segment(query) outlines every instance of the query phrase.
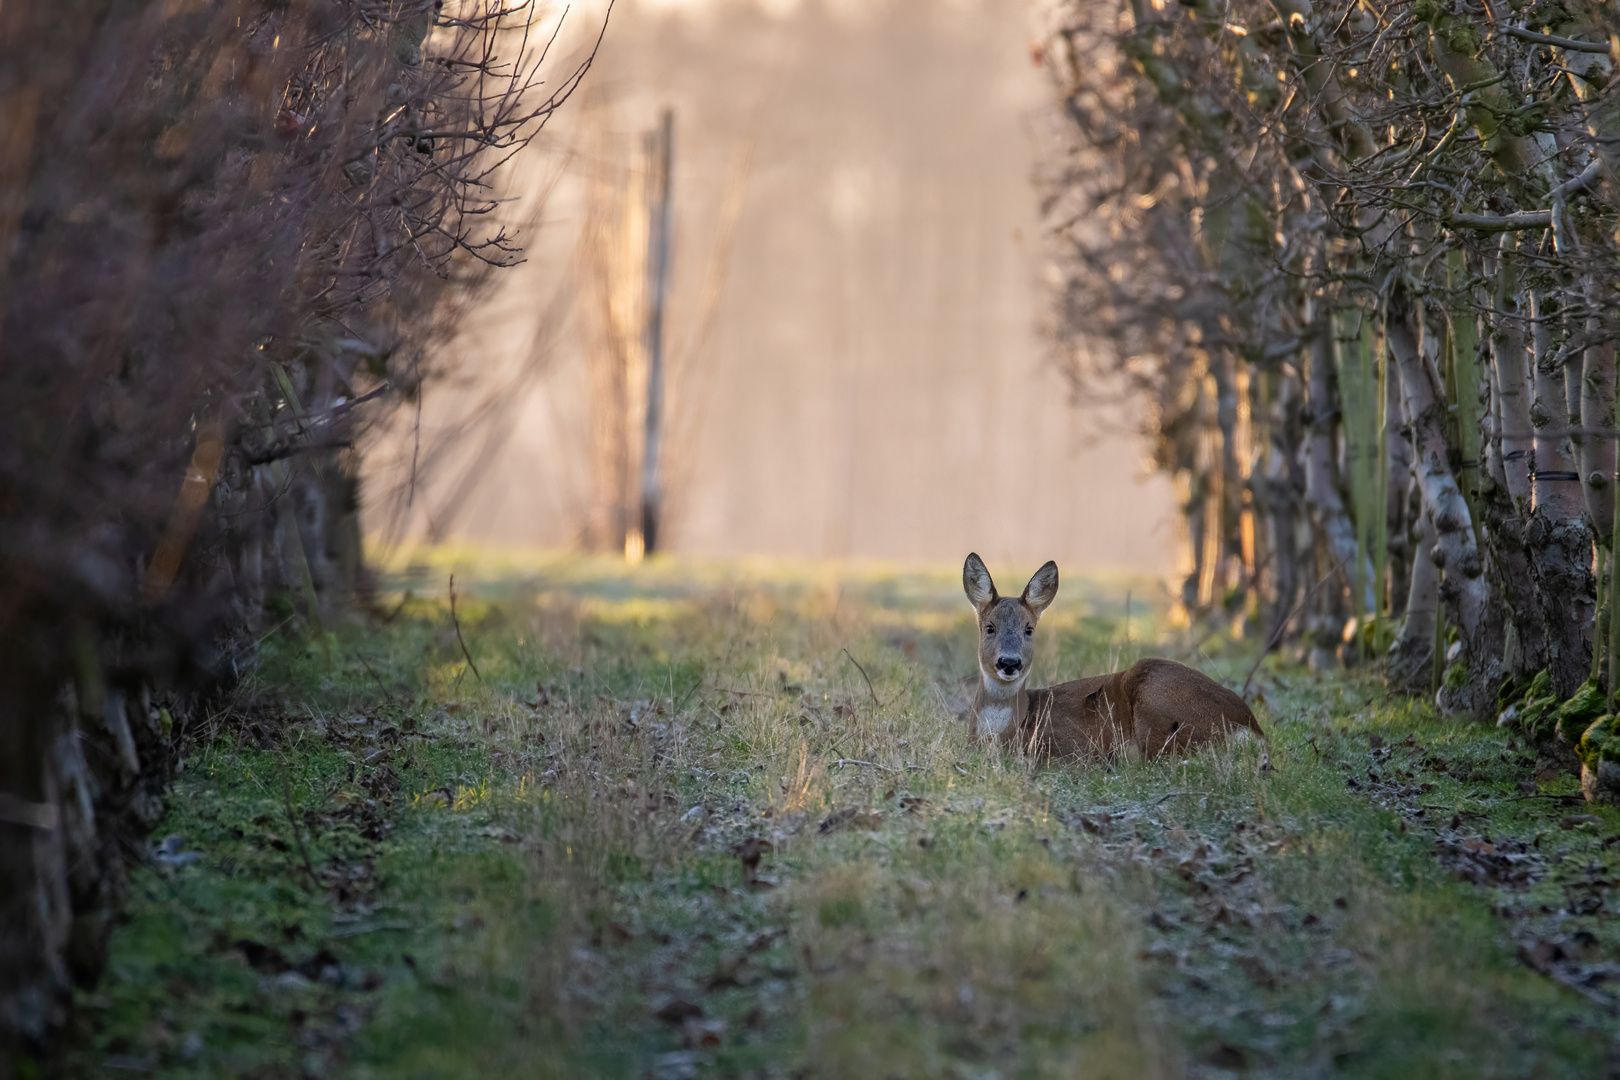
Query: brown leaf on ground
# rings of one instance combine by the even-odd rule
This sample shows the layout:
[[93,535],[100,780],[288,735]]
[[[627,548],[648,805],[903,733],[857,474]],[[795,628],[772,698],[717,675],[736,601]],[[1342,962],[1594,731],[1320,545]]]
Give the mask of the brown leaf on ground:
[[1278,984],[1276,974],[1263,958],[1255,955],[1242,955],[1236,958],[1236,962],[1257,986],[1266,990],[1275,990]]
[[234,950],[241,955],[254,970],[267,974],[278,974],[289,970],[291,966],[278,948],[248,939],[240,939],[233,944]]
[[905,812],[911,814],[920,814],[929,809],[930,803],[928,799],[918,796],[907,794],[901,796],[899,802],[901,809]]
[[1540,862],[1537,857],[1524,851],[1523,844],[1515,843],[1519,851],[1504,851],[1480,837],[1466,837],[1459,839],[1436,839],[1436,852],[1438,860],[1459,879],[1475,884],[1512,888],[1524,888],[1536,880]]
[[676,997],[668,1001],[654,1012],[654,1016],[664,1022],[682,1026],[688,1020],[702,1017],[703,1011],[701,1006],[684,998]]
[[1093,835],[1101,835],[1108,831],[1111,825],[1112,819],[1111,815],[1104,813],[1094,815],[1076,814],[1067,821],[1071,828],[1076,828]]
[[1582,963],[1580,959],[1594,950],[1581,941],[1562,938],[1550,939],[1537,937],[1519,944],[1518,959],[1537,973],[1552,979],[1613,1010],[1620,1004],[1614,993],[1605,988],[1605,984],[1620,980],[1620,965],[1612,961]]
[[772,850],[773,846],[771,842],[760,837],[751,836],[731,847],[732,852],[738,856],[744,867],[746,877],[752,878],[763,855]]
[[697,1017],[687,1017],[682,1023],[682,1032],[683,1042],[688,1049],[700,1049],[720,1046],[727,1026],[725,1021],[720,1019],[704,1020]]
[[1231,1070],[1241,1070],[1246,1068],[1248,1063],[1247,1054],[1240,1048],[1223,1041],[1217,1041],[1203,1053],[1203,1059],[1206,1063],[1219,1068]]

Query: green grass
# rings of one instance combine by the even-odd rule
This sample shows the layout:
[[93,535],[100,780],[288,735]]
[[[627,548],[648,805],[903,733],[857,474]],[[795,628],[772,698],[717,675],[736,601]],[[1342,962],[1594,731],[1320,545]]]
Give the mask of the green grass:
[[[407,598],[389,623],[348,628],[316,641],[273,637],[237,715],[197,729],[163,827],[201,857],[133,872],[130,908],[100,988],[86,997],[71,1067],[79,1075],[137,1069],[167,1076],[816,1076],[820,1077],[1595,1076],[1617,1034],[1600,976],[1620,945],[1606,913],[1620,813],[1564,804],[1572,778],[1530,784],[1535,761],[1500,731],[1438,721],[1424,704],[1386,698],[1374,680],[1267,667],[1260,713],[1271,739],[1181,761],[1034,770],[1013,755],[972,746],[944,703],[972,662],[973,631],[953,573],[657,562],[633,572],[600,560],[563,560],[458,576],[460,630],[479,672],[470,671],[444,602]],[[1068,582],[1042,628],[1036,675],[1054,681],[1177,648],[1159,613],[1136,610],[1129,646],[1117,621],[1125,583]],[[1580,994],[1515,958],[1538,944],[1567,982],[1589,981]],[[1242,679],[1242,647],[1195,661],[1234,683]],[[738,854],[749,839],[770,843],[752,870]]]

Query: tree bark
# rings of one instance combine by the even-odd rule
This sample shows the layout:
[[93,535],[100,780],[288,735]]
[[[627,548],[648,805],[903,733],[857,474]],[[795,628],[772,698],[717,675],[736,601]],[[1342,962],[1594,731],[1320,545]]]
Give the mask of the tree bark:
[[1386,658],[1386,677],[1391,688],[1409,693],[1424,693],[1430,688],[1433,675],[1433,664],[1440,659],[1434,655],[1439,598],[1439,571],[1431,555],[1436,540],[1435,529],[1425,513],[1420,520],[1420,538],[1415,550],[1402,624]]
[[1272,420],[1268,426],[1264,473],[1253,485],[1261,512],[1267,521],[1272,558],[1273,606],[1267,624],[1275,629],[1293,610],[1299,586],[1298,525],[1303,482],[1298,456],[1292,451],[1301,444],[1304,426],[1302,416],[1303,406],[1297,374],[1290,370],[1276,373],[1277,387],[1272,404]]
[[[1615,344],[1610,341],[1584,349],[1581,364],[1580,426],[1583,430],[1578,442],[1579,466],[1588,517],[1600,545],[1606,548],[1611,544],[1614,512],[1616,459],[1615,428]],[[1600,320],[1594,318],[1587,321],[1588,333],[1594,333],[1601,329]],[[1587,298],[1594,301],[1596,289],[1588,282]]]
[[1385,502],[1387,548],[1390,568],[1389,593],[1389,609],[1391,617],[1399,617],[1404,611],[1410,589],[1410,576],[1414,567],[1415,544],[1412,537],[1418,533],[1417,524],[1409,511],[1413,489],[1413,453],[1399,378],[1390,373],[1385,379],[1385,431],[1386,479]]
[[[1546,667],[1547,659],[1544,625],[1524,540],[1525,521],[1511,493],[1510,476],[1518,478],[1527,496],[1529,490],[1527,453],[1521,453],[1514,464],[1505,459],[1506,446],[1519,446],[1523,437],[1510,441],[1503,434],[1513,424],[1521,431],[1530,431],[1526,393],[1514,383],[1512,395],[1503,392],[1501,379],[1505,371],[1511,380],[1516,366],[1500,355],[1505,341],[1510,348],[1514,343],[1497,334],[1490,343],[1491,358],[1482,366],[1488,397],[1481,446],[1481,475],[1476,504],[1484,527],[1483,536],[1489,555],[1487,574],[1504,606],[1505,628],[1504,661],[1507,672],[1516,678],[1530,676]],[[1491,303],[1489,295],[1479,297],[1482,303]]]
[[1500,313],[1492,339],[1492,350],[1499,407],[1501,458],[1508,493],[1517,514],[1528,519],[1532,504],[1530,469],[1534,435],[1530,411],[1530,386],[1522,321],[1518,318],[1517,281],[1511,253],[1517,241],[1509,236],[1503,236],[1495,302]]
[[1532,479],[1533,513],[1524,533],[1547,635],[1549,668],[1554,691],[1561,697],[1572,696],[1589,677],[1591,662],[1591,633],[1595,607],[1595,581],[1591,564],[1593,551],[1584,497],[1568,431],[1570,422],[1563,353],[1554,334],[1544,292],[1531,291],[1536,353],[1534,372],[1535,397],[1529,413],[1536,430]]
[[1309,415],[1306,448],[1306,497],[1323,540],[1327,543],[1333,565],[1353,590],[1355,581],[1363,582],[1362,611],[1373,610],[1370,563],[1358,545],[1354,527],[1340,491],[1337,463],[1337,428],[1338,411],[1334,378],[1332,325],[1327,306],[1319,303],[1310,328],[1308,377]]
[[[1228,592],[1234,583],[1226,579],[1226,571],[1236,555],[1241,565],[1242,544],[1239,528],[1241,519],[1244,482],[1239,464],[1238,423],[1239,408],[1237,383],[1233,369],[1234,359],[1229,349],[1212,350],[1209,367],[1210,374],[1215,386],[1215,417],[1219,440],[1218,462],[1212,463],[1220,471],[1218,538],[1220,564],[1215,578]],[[1224,594],[1215,598],[1217,605],[1225,600]]]
[[1422,492],[1426,517],[1436,533],[1430,556],[1441,571],[1440,597],[1449,620],[1461,633],[1469,676],[1466,683],[1470,712],[1480,720],[1494,718],[1496,693],[1501,680],[1503,635],[1500,615],[1492,601],[1481,552],[1476,545],[1469,509],[1453,473],[1445,430],[1446,403],[1433,361],[1419,348],[1412,324],[1412,308],[1405,282],[1397,278],[1390,296],[1386,331],[1391,354],[1397,365],[1411,420],[1417,475]]

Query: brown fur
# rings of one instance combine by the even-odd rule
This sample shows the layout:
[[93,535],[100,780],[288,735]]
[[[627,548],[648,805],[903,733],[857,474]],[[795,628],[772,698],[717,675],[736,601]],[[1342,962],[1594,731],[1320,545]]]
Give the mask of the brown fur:
[[[969,714],[970,735],[1022,746],[1038,758],[1063,760],[1184,755],[1237,735],[1265,736],[1243,698],[1201,672],[1168,659],[1142,659],[1127,670],[1038,689],[1024,688],[1033,651],[1033,627],[1057,591],[1056,565],[1043,565],[1020,598],[1000,598],[978,556],[970,554],[964,568],[964,587],[978,611],[980,676]],[[1006,666],[1018,663],[1016,679],[1004,674]]]

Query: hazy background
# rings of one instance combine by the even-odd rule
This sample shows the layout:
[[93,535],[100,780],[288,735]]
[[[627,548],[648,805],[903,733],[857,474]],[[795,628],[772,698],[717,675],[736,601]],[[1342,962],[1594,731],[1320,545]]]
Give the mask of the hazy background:
[[[1052,556],[1071,569],[1169,572],[1177,549],[1171,485],[1143,467],[1144,446],[1115,408],[1072,401],[1037,332],[1045,298],[1033,174],[1047,105],[1045,75],[1031,60],[1023,5],[972,0],[716,3],[705,0],[619,0],[585,86],[525,162],[504,213],[528,245],[528,263],[508,273],[444,358],[456,374],[426,393],[419,427],[408,412],[369,461],[367,528],[378,537],[476,541],[498,545],[615,547],[613,447],[639,430],[636,355],[627,360],[623,398],[604,392],[604,311],[631,301],[604,288],[602,267],[639,249],[634,209],[615,209],[611,199],[640,191],[641,135],[673,108],[675,234],[668,336],[671,371],[666,548],[691,553],[955,561],[971,548],[992,559],[1032,563]],[[556,47],[578,53],[600,25],[601,9],[574,7]]]

